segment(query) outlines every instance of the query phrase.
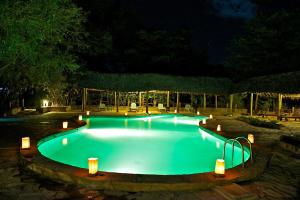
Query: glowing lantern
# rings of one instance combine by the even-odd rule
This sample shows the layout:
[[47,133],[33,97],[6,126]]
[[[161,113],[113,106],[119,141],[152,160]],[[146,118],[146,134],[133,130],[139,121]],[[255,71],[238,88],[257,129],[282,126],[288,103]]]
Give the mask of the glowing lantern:
[[78,118],[79,121],[82,121],[82,115],[79,115]]
[[203,125],[206,125],[206,119],[203,119],[202,122]]
[[90,111],[86,111],[86,115],[89,116],[90,115]]
[[68,127],[68,122],[66,121],[64,122],[63,123],[63,129],[67,129]]
[[151,115],[151,111],[149,111],[148,114]]
[[254,143],[254,135],[252,134],[248,134],[248,140],[252,143]]
[[63,138],[62,143],[63,145],[67,145],[68,143],[68,139],[67,138]]
[[220,175],[224,175],[225,173],[225,161],[222,159],[217,159],[216,162],[215,170],[215,174]]
[[49,105],[49,101],[44,99],[42,101],[42,107],[48,107]]
[[128,116],[128,114],[129,113],[125,112],[125,116]]
[[211,113],[209,116],[210,119],[213,119],[213,115]]
[[200,113],[201,112],[197,111],[197,115],[200,115]]
[[217,131],[220,132],[221,130],[221,125],[217,125]]
[[30,147],[30,138],[28,137],[23,137],[22,140],[22,147],[21,145],[22,149],[29,149]]
[[88,158],[88,165],[89,175],[96,175],[98,171],[98,158]]
[[177,109],[176,110],[175,108],[174,113],[177,113]]

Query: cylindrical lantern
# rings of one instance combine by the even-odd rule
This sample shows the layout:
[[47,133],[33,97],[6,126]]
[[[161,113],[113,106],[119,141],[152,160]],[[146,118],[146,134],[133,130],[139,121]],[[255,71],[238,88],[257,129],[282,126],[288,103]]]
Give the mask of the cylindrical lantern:
[[67,129],[68,127],[68,122],[66,121],[64,122],[63,123],[63,129]]
[[217,131],[220,132],[221,130],[221,125],[217,125]]
[[206,125],[206,119],[203,119],[202,122],[203,125]]
[[28,137],[23,137],[22,140],[22,144],[21,145],[22,149],[29,149],[30,147],[30,138]]
[[248,134],[248,140],[252,143],[254,143],[254,135],[252,134]]
[[98,171],[98,158],[88,158],[88,165],[89,175],[96,175]]
[[128,116],[128,114],[129,113],[125,112],[125,116]]
[[79,121],[82,121],[82,115],[79,115],[78,118]]
[[210,119],[213,119],[213,115],[211,113],[209,116]]
[[224,175],[225,173],[225,161],[222,159],[217,159],[216,161],[215,170],[215,174],[220,175]]
[[175,108],[174,113],[177,113],[177,109],[176,110]]
[[86,115],[89,116],[90,115],[90,111],[86,111]]
[[68,139],[67,138],[63,138],[62,143],[63,145],[67,145],[68,143]]
[[201,112],[197,111],[197,115],[200,115],[200,113]]
[[148,114],[151,115],[151,111],[149,111]]

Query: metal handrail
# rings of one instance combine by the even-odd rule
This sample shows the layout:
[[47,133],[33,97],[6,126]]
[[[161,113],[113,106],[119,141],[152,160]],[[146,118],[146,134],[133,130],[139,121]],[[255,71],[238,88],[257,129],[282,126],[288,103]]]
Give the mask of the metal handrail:
[[223,153],[222,159],[225,160],[225,156],[226,144],[230,141],[232,140],[233,141],[232,144],[232,164],[233,166],[234,152],[234,143],[236,142],[241,146],[242,154],[242,164],[244,168],[244,149],[240,142],[236,139],[227,139],[224,144]]
[[239,137],[235,138],[236,140],[241,139],[243,139],[247,141],[249,145],[250,150],[250,154],[251,164],[253,164],[253,158],[252,145],[251,143],[247,138],[243,137]]

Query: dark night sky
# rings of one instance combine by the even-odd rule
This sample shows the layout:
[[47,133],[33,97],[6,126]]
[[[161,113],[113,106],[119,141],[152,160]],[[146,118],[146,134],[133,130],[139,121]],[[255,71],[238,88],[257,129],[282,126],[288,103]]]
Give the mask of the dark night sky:
[[[228,54],[226,50],[234,36],[240,34],[245,23],[249,19],[254,15],[254,7],[250,2],[250,0],[184,0],[186,1],[178,0],[153,0],[149,1],[133,0],[133,6],[137,9],[138,14],[142,16],[142,21],[149,27],[166,29],[170,30],[174,30],[182,27],[186,27],[192,30],[194,44],[199,47],[209,47],[209,62],[213,64],[222,63]],[[128,1],[124,0],[122,1],[126,2]]]

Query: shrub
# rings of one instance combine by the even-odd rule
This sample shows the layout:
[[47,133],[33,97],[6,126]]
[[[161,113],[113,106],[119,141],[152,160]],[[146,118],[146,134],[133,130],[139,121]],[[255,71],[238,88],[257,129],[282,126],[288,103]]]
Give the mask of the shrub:
[[254,126],[268,128],[274,129],[278,129],[280,128],[280,124],[277,123],[279,122],[275,120],[269,121],[263,120],[257,119],[259,118],[247,117],[242,116],[237,118],[239,120],[247,123]]

